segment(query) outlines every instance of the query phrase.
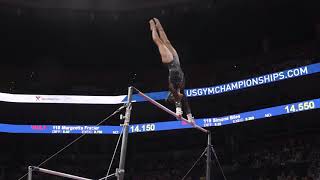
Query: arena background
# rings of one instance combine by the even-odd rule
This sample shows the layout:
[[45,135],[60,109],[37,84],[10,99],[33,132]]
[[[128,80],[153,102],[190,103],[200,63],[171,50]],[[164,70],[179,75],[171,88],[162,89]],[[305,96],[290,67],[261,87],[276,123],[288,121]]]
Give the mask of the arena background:
[[[167,70],[161,63],[158,51],[152,41],[148,24],[148,20],[153,17],[159,17],[172,43],[178,51],[186,75],[188,88],[205,87],[239,80],[319,62],[320,56],[320,31],[319,2],[312,0],[308,1],[218,0],[213,1],[201,0],[149,1],[140,0],[136,2],[122,0],[105,2],[97,0],[91,1],[39,1],[35,0],[21,1],[0,0],[0,37],[1,51],[0,92],[23,94],[108,95],[126,94],[128,86],[133,85],[145,92],[167,90]],[[311,110],[262,120],[209,128],[213,133],[213,143],[228,179],[318,179],[320,175],[320,133],[319,110]],[[163,179],[181,179],[206,146],[206,136],[195,130],[182,130],[144,133],[130,135],[126,163],[126,179],[138,180]],[[317,98],[319,98],[319,73],[232,92],[212,96],[189,98],[195,117],[216,117]],[[0,123],[15,124],[96,124],[115,110],[118,106],[110,105],[34,104],[0,102]],[[0,179],[9,180],[18,179],[26,173],[28,165],[36,165],[80,135],[9,134],[0,133]],[[43,167],[96,179],[105,175],[118,137],[114,135],[87,135],[58,156],[46,163]],[[168,120],[170,116],[146,103],[135,103],[132,112],[132,122],[137,123]],[[205,159],[190,174],[189,179],[203,179],[205,175]],[[56,179],[58,178],[37,173],[34,179]],[[213,166],[214,179],[223,179],[217,167]],[[112,119],[104,125],[119,125],[120,119]]]

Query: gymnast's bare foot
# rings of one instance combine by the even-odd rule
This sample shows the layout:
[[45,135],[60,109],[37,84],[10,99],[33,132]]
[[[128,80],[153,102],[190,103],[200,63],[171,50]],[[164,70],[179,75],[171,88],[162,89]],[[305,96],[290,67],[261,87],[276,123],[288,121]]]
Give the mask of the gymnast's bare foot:
[[153,18],[154,22],[155,20],[155,24],[156,26],[158,31],[163,31],[163,28],[160,22],[157,18]]
[[152,32],[154,30],[156,26],[155,27],[155,23],[153,19],[151,19],[150,21],[149,19],[150,29]]

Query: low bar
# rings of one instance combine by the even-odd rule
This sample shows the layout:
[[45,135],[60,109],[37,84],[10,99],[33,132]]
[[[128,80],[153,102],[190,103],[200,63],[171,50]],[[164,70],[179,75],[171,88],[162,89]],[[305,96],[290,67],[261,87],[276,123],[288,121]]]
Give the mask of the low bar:
[[209,131],[195,124],[191,123],[186,119],[182,117],[177,116],[176,113],[175,113],[166,107],[149,97],[137,89],[135,88],[133,89],[139,93],[139,95],[140,95],[146,99],[148,101],[161,109],[170,114],[178,119],[182,120],[191,125],[195,128],[202,131],[203,132],[208,133]]
[[37,167],[32,167],[33,171],[36,171],[44,173],[53,175],[61,177],[70,178],[68,179],[83,180],[93,180],[91,179],[86,178],[73,175],[68,174],[55,171],[50,170]]

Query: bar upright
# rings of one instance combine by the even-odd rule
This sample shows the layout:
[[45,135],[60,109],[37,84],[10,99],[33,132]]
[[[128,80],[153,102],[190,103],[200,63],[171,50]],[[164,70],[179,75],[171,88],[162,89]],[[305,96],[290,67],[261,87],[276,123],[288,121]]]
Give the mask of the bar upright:
[[125,120],[123,126],[123,133],[121,150],[119,167],[116,171],[117,180],[122,180],[124,179],[125,167],[125,162],[127,147],[128,136],[130,119],[131,112],[132,106],[132,99],[133,87],[129,87],[128,90],[128,98],[126,110],[125,116]]
[[32,166],[28,166],[28,180],[32,180],[32,173],[33,169]]
[[211,167],[212,163],[211,156],[212,151],[211,148],[212,144],[211,143],[211,132],[209,132],[208,135],[208,139],[206,151],[207,151],[207,155],[206,168],[206,180],[211,180]]

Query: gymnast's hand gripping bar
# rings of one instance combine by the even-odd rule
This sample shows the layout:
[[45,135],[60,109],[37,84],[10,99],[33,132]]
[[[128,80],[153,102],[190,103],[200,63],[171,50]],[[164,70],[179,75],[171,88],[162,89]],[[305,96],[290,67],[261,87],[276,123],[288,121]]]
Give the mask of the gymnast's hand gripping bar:
[[176,113],[175,113],[166,107],[154,100],[137,89],[133,87],[134,90],[141,96],[154,105],[166,112],[180,120],[184,121],[189,124],[193,126],[195,128],[203,132],[208,133],[209,131],[201,127],[194,123],[189,122],[188,120],[182,117],[176,115]]

